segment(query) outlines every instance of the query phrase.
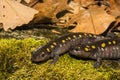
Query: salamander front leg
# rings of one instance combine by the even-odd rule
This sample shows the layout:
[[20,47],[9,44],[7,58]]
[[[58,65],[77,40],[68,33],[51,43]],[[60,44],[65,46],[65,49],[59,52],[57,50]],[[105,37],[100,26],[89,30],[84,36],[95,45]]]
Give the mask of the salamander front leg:
[[59,55],[54,55],[53,59],[54,60],[50,62],[50,64],[54,64],[58,61]]
[[51,58],[53,58],[53,61],[50,62],[50,64],[55,64],[58,60],[59,56],[60,55],[56,53],[56,49],[55,51],[51,52]]
[[102,64],[102,59],[99,57],[98,56],[96,63],[95,61],[94,67],[97,68]]

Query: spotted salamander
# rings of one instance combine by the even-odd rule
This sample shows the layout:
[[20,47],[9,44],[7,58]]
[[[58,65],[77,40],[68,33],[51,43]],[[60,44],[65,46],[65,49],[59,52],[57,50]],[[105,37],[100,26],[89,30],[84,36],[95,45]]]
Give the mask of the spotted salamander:
[[73,47],[79,44],[88,43],[96,40],[100,40],[100,39],[105,37],[97,35],[85,33],[71,33],[69,34],[63,35],[63,36],[55,40],[51,41],[47,44],[41,47],[40,47],[34,51],[33,51],[31,55],[32,55],[32,58],[31,58],[33,62],[42,62],[47,60],[51,58],[53,58],[53,61],[50,63],[55,63],[58,59],[59,55],[63,54],[64,53],[69,50],[71,46]]
[[73,49],[69,50],[69,54],[77,57],[82,58],[89,59],[87,58],[92,59],[96,60],[95,64],[94,65],[95,68],[99,67],[102,62],[102,59],[120,59],[120,39],[119,38],[116,38],[112,39],[108,39],[92,42],[94,43],[88,43],[81,45],[77,46]]

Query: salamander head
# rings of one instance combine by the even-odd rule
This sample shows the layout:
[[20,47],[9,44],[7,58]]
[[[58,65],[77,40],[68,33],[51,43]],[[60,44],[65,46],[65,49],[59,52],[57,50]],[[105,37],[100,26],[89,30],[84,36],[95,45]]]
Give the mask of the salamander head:
[[39,48],[41,49],[37,49],[36,51],[31,52],[31,57],[33,58],[31,58],[33,62],[43,62],[49,59],[50,59],[50,53],[46,52],[47,51],[43,48]]

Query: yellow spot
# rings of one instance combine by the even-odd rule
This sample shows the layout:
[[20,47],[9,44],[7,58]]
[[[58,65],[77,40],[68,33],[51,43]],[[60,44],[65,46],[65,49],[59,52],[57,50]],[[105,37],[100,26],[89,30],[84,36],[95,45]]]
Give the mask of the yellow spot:
[[45,49],[49,52],[50,52],[50,49],[49,48]]
[[105,47],[106,45],[107,44],[103,43],[102,42],[101,47]]
[[97,47],[94,45],[91,46],[93,50],[94,49]]
[[72,40],[70,39],[72,38],[68,37],[69,40]]
[[65,40],[62,40],[62,43],[65,43]]
[[68,40],[68,38],[65,39]]
[[57,45],[57,43],[55,42],[52,43],[55,45]]
[[76,38],[75,34],[74,36],[73,34],[73,38]]
[[53,44],[52,46],[51,44],[51,48],[54,48]]
[[114,45],[115,43],[116,45],[116,41],[112,41]]
[[88,36],[86,35],[88,34],[84,33],[85,36]]
[[92,37],[92,34],[89,34],[89,37]]
[[86,46],[84,49],[85,51],[89,51],[89,50]]
[[89,47],[91,46],[86,45],[86,47],[90,48]]
[[43,51],[41,54],[45,54]]
[[79,34],[80,39],[81,37],[83,36]]
[[111,43],[109,40],[108,42],[109,46]]
[[80,49],[80,47],[77,48]]

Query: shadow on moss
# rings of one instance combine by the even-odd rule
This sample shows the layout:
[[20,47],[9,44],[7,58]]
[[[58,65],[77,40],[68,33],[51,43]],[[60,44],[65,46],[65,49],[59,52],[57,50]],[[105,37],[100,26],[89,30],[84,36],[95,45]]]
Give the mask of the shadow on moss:
[[15,58],[7,55],[3,53],[3,54],[0,55],[0,70],[1,76],[2,78],[6,78],[10,75],[8,74],[15,72],[17,68],[15,67],[13,67],[13,66],[15,62]]

